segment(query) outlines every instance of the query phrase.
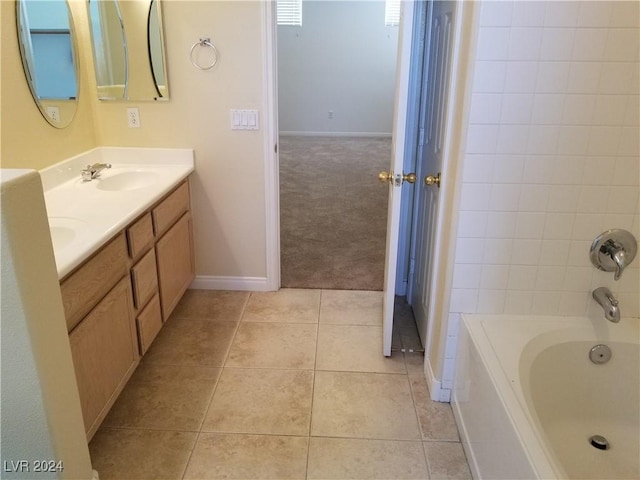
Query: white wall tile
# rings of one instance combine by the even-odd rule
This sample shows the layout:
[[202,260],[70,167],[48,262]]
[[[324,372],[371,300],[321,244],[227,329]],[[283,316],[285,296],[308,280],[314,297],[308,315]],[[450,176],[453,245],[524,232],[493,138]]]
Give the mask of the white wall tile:
[[506,27],[482,27],[479,32],[477,44],[476,58],[479,60],[506,60],[508,57],[508,50],[510,43],[509,39],[510,33],[510,28]]
[[637,19],[640,18],[640,3],[633,1],[622,1],[618,2],[614,2],[612,14],[610,22],[611,27],[637,27]]
[[542,38],[542,27],[511,27],[510,36],[508,44],[508,58],[511,60],[524,61],[537,60],[539,57]]
[[588,186],[584,185],[581,189],[580,195],[577,207],[577,213],[605,213],[607,209],[610,187],[596,186]]
[[591,268],[592,266],[589,255],[591,245],[592,241],[577,240],[573,239],[570,244],[569,252],[567,256],[566,262],[568,266],[581,267],[586,267]]
[[538,66],[537,62],[529,61],[511,61],[507,63],[506,72],[506,76],[504,82],[504,93],[531,93],[535,91]]
[[483,264],[509,265],[510,264],[513,247],[513,238],[507,238],[503,239],[497,238],[490,238],[491,233],[488,233],[488,237],[485,244],[483,259]]
[[514,239],[513,244],[513,249],[511,259],[511,263],[515,265],[537,265],[539,262],[541,246],[541,240],[518,239]]
[[561,94],[536,94],[533,99],[531,122],[533,124],[546,124],[557,125],[562,123],[563,113],[564,108],[565,96]]
[[460,209],[466,211],[486,211],[489,206],[489,201],[491,193],[491,184],[469,183],[463,184],[460,203]]
[[525,162],[523,176],[523,181],[529,184],[549,184],[555,170],[555,159],[550,156],[530,155],[526,157]]
[[607,213],[622,214],[633,214],[636,210],[640,193],[637,187],[618,186],[611,189],[609,196],[607,208]]
[[626,29],[609,29],[604,52],[604,58],[609,61],[633,62],[638,60],[640,40],[640,29],[636,28],[630,28]]
[[545,61],[565,61],[571,59],[573,48],[573,41],[575,33],[575,29],[571,28],[544,28],[543,31],[540,52],[540,60]]
[[538,266],[535,288],[536,291],[562,290],[563,283],[565,272],[565,267],[561,266]]
[[563,156],[561,155],[556,157],[556,166],[554,174],[550,182],[555,185],[577,185],[581,184],[583,177],[583,173],[585,161],[583,156]]
[[546,213],[519,212],[517,218],[515,237],[519,239],[542,239],[545,228]]
[[557,153],[563,155],[585,155],[588,151],[590,136],[590,131],[591,127],[587,126],[581,126],[567,125],[565,126],[559,127],[559,135],[557,149]]
[[562,119],[562,123],[566,125],[590,125],[594,117],[594,112],[596,100],[596,96],[592,95],[566,95],[564,103],[564,107]]
[[[568,62],[539,62],[537,71],[535,92],[540,93],[563,93],[567,90],[572,64]],[[597,83],[599,79],[600,70],[598,69],[596,77],[594,89],[597,87]]]
[[638,68],[637,63],[627,62],[608,62],[604,68],[601,68],[601,74],[599,80],[599,84],[598,93],[611,94],[637,94],[637,82],[634,82],[634,73]]
[[575,34],[572,55],[572,60],[577,61],[591,61],[595,62],[603,60],[607,40],[608,30],[603,28],[577,28]]
[[585,27],[608,27],[613,13],[613,2],[605,0],[597,0],[595,1],[585,1],[579,2],[579,13],[577,23],[578,26]]
[[613,181],[616,165],[616,159],[612,156],[591,156],[585,158],[585,167],[583,172],[582,185],[611,185]]
[[558,313],[562,292],[548,292],[534,292],[531,308],[532,314],[545,315],[554,315]]
[[492,183],[520,183],[522,179],[525,157],[521,155],[496,155],[493,164]]
[[559,130],[557,127],[544,125],[531,125],[529,131],[529,135],[527,149],[527,153],[534,154],[554,154],[557,150],[559,138]]
[[525,1],[519,0],[514,3],[512,22],[512,26],[524,26],[529,27],[542,26],[544,25],[546,5],[545,2],[539,1]]
[[567,266],[563,283],[563,290],[577,292],[586,291],[590,289],[592,275],[594,270],[594,267],[581,267]]
[[640,125],[640,95],[630,95],[625,97],[626,109],[624,116],[623,125],[628,126],[636,126],[636,127]]
[[[601,62],[572,62],[569,69],[567,85],[567,92],[577,94],[591,94],[598,93],[601,74],[603,70]],[[611,92],[600,92],[603,93],[613,93]]]
[[468,238],[459,238],[457,241],[455,259],[456,263],[482,263],[482,259],[484,254],[484,245],[485,241],[484,239]]
[[505,313],[510,314],[528,314],[531,312],[531,308],[533,297],[533,291],[519,291],[511,290],[506,292],[505,305]]
[[491,289],[506,290],[508,285],[509,266],[505,265],[496,265],[484,264],[482,267],[480,286],[481,289]]
[[467,141],[466,150],[468,154],[486,154],[495,153],[496,151],[497,142],[499,127],[498,125],[470,125],[467,132]]
[[480,26],[510,26],[512,17],[513,6],[513,2],[507,1],[487,1],[482,3],[480,22]]
[[475,289],[479,288],[482,268],[482,265],[478,264],[454,264],[453,283],[453,288],[462,289]]
[[[630,231],[633,235],[634,222],[636,218],[636,215],[630,214],[616,214],[608,213],[603,216],[602,222],[599,225],[598,233],[605,230],[612,228],[621,228]],[[595,238],[596,234],[592,237]]]
[[459,327],[460,319],[460,315],[457,313],[451,313],[448,315],[447,332],[447,336],[457,336]]
[[500,239],[501,238],[514,238],[517,218],[517,212],[489,212],[487,219],[487,237]]
[[576,26],[578,18],[580,3],[573,1],[546,1],[545,22],[545,26],[562,27],[571,27]]
[[495,153],[504,154],[522,154],[527,153],[527,147],[530,127],[527,125],[500,125]]
[[506,295],[506,290],[480,290],[478,299],[477,312],[487,314],[500,314],[504,312],[504,308]]
[[638,127],[621,127],[621,131],[617,153],[618,155],[625,156],[629,156],[637,158],[640,154],[640,132]]
[[475,313],[477,306],[478,291],[474,289],[452,289],[451,294],[450,312],[471,313]]
[[506,94],[502,95],[502,105],[499,123],[506,124],[526,124],[530,123],[533,103],[533,94],[529,93],[524,94]]
[[575,212],[581,197],[583,187],[577,186],[553,185],[550,190],[548,209],[549,212]]
[[550,266],[562,266],[566,265],[571,242],[568,240],[557,240],[543,239],[541,250],[539,265]]
[[467,154],[464,159],[463,182],[466,183],[491,183],[494,159],[493,155],[475,154]]
[[619,95],[605,94],[596,95],[593,117],[593,125],[621,125],[625,124],[625,116],[629,102],[632,101],[628,96],[623,94]]
[[520,192],[520,185],[514,184],[494,184],[490,186],[491,190],[488,208],[489,211],[517,211]]
[[612,180],[612,185],[631,185],[636,186],[640,185],[640,162],[636,155],[635,157],[620,157],[615,160],[614,174]]
[[573,226],[572,238],[576,240],[585,240],[587,241],[595,239],[595,237],[601,233],[601,225],[604,215],[602,214],[576,214]]
[[613,155],[618,152],[620,139],[622,131],[622,127],[614,126],[592,126],[590,130],[588,150],[589,155],[593,155],[608,156]]
[[[618,293],[627,293],[634,294],[638,295],[638,292],[640,292],[640,270],[632,264],[631,266],[627,267],[620,278],[618,282]],[[640,296],[638,296],[639,302],[640,300]]]
[[502,99],[503,96],[499,94],[475,93],[472,96],[469,122],[473,124],[496,124],[500,122]]
[[578,316],[584,316],[586,313],[587,306],[589,299],[589,295],[585,292],[562,292],[562,294],[559,306],[559,315]]
[[545,215],[544,235],[544,239],[555,240],[567,240],[572,238],[573,227],[575,214],[569,213],[549,213]]
[[622,307],[621,311],[621,315],[625,318],[631,317],[632,318],[638,318],[640,315],[640,298],[637,293],[622,293],[618,295],[618,301]]
[[508,290],[534,291],[535,287],[538,266],[531,266],[511,265],[509,270],[508,285]]
[[459,215],[457,236],[463,238],[467,237],[472,238],[484,238],[486,234],[488,213],[487,212],[461,211]]
[[545,212],[547,208],[548,200],[549,202],[550,186],[548,185],[531,185],[523,184],[521,187],[518,209],[521,212]]
[[475,68],[473,86],[473,93],[498,93],[502,92],[504,88],[507,62],[501,61],[480,61],[476,63]]

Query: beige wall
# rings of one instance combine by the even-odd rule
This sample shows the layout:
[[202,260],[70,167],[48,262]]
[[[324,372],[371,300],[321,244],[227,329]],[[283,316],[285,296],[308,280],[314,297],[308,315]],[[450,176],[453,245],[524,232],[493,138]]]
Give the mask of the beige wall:
[[[170,102],[99,102],[96,98],[87,16],[83,0],[72,0],[75,22],[79,31],[82,72],[80,110],[70,127],[60,130],[52,127],[42,118],[30,95],[19,58],[15,27],[14,2],[2,1],[2,166],[40,169],[95,146],[187,147],[195,150],[196,170],[192,180],[197,275],[216,277],[266,277],[264,185],[264,131],[230,131],[230,108],[263,108],[263,33],[262,4],[257,1],[228,2],[212,1],[166,1],[163,8]],[[208,71],[197,70],[189,61],[190,47],[202,37],[210,37],[219,50],[220,58],[216,67]],[[133,129],[127,127],[126,108],[136,106],[140,109],[141,128]]]
[[[0,4],[1,48],[1,70],[2,74],[1,95],[1,137],[0,163],[3,168],[27,168],[40,169],[96,146],[96,137],[94,127],[91,94],[95,89],[93,75],[83,68],[81,72],[78,110],[72,123],[67,128],[59,129],[52,127],[42,116],[32,97],[26,81],[20,58],[16,29],[15,2],[3,0]],[[86,56],[92,52],[82,46],[88,45],[88,25],[86,21],[85,4],[83,0],[70,0],[80,47],[79,51],[81,65],[86,64]]]

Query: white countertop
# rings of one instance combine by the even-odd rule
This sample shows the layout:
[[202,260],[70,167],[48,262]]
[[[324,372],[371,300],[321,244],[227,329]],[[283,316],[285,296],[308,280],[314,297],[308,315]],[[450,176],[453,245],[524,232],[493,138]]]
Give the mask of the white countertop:
[[[61,279],[167,193],[194,171],[194,158],[192,149],[99,147],[40,171],[51,232],[58,275]],[[80,173],[86,164],[110,163],[113,167],[103,170],[98,178],[88,182],[82,180]]]

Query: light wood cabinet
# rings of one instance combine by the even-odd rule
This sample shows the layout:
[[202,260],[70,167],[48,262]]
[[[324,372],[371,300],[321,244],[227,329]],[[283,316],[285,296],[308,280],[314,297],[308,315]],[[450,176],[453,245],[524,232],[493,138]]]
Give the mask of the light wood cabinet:
[[131,287],[126,276],[107,294],[71,333],[69,338],[81,403],[84,422],[88,438],[92,437],[136,367],[139,360],[134,319],[132,309]]
[[192,243],[192,234],[191,215],[187,213],[181,217],[157,243],[156,247],[160,295],[163,317],[166,321],[169,316],[194,278],[195,270]]
[[61,289],[73,359],[87,435],[90,440],[138,364],[140,356],[146,352],[193,279],[195,271],[188,181],[185,181],[141,215],[88,260],[61,281]]

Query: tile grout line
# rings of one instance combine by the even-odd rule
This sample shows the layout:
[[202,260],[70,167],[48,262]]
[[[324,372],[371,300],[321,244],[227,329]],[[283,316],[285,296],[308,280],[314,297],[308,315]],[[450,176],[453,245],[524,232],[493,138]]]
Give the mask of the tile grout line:
[[323,289],[319,290],[320,295],[318,307],[318,311],[316,329],[316,336],[314,360],[313,379],[311,393],[311,399],[309,423],[307,447],[307,453],[305,471],[305,479],[308,479],[309,473],[309,465],[311,445],[311,431],[313,420],[313,409],[317,367],[317,359],[319,339],[320,316],[322,309]]

